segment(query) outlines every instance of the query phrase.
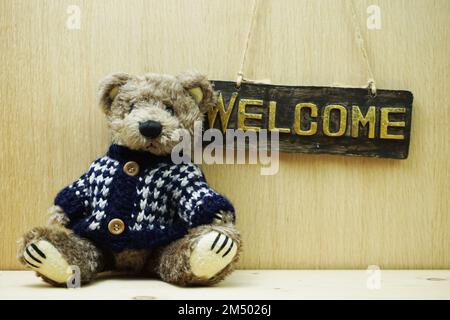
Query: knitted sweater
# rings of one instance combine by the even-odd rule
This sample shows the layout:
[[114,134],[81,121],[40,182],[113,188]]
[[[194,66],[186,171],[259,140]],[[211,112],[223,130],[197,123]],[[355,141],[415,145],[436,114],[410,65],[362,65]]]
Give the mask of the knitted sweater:
[[[67,227],[80,236],[90,239],[101,248],[119,251],[126,249],[147,249],[166,244],[186,234],[190,228],[212,222],[215,213],[221,210],[230,212],[234,215],[233,205],[225,198],[209,187],[200,169],[192,163],[173,164],[169,157],[156,156],[146,152],[131,150],[123,146],[112,145],[106,155],[94,161],[87,172],[76,181],[62,190],[55,199],[55,204],[62,208],[70,220]],[[123,227],[120,234],[111,232],[110,221],[119,218]],[[126,169],[131,161],[135,166],[136,171],[132,176]]]

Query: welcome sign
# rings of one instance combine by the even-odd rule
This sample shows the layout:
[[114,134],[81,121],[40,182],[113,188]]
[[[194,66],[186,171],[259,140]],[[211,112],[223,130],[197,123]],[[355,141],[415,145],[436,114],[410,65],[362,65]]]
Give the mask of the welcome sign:
[[279,151],[290,152],[317,153],[407,159],[410,137],[413,94],[409,91],[395,90],[377,90],[376,96],[371,96],[367,89],[355,88],[266,85],[268,84],[242,83],[238,90],[234,82],[226,81],[212,81],[219,96],[217,106],[208,113],[207,124],[209,128],[217,128],[224,132],[229,129],[258,132],[262,129],[279,131]]

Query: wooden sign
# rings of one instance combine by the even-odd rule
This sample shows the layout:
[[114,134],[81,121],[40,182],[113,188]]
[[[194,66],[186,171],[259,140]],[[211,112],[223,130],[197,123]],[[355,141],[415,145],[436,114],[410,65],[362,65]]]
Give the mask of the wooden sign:
[[260,129],[279,130],[279,151],[290,152],[317,153],[407,159],[410,139],[413,94],[409,91],[391,90],[377,90],[376,96],[371,96],[367,89],[355,88],[298,86],[290,86],[244,83],[236,90],[235,82],[223,81],[213,81],[214,86],[219,95],[218,104],[207,116],[207,127],[220,129],[225,133],[225,129],[236,129],[260,131]]

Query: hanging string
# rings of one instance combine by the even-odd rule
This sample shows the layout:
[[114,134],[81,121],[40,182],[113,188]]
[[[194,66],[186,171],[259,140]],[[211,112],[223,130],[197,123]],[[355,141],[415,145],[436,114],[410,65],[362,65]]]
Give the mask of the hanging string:
[[252,10],[252,14],[245,42],[245,45],[243,53],[241,60],[241,64],[239,70],[237,74],[236,87],[239,88],[242,82],[245,81],[244,76],[244,68],[246,60],[249,45],[251,36],[253,33],[254,24],[256,19],[257,8],[259,3],[259,0],[255,0],[253,1]]
[[360,49],[366,68],[368,79],[368,89],[370,94],[375,97],[377,92],[376,89],[376,85],[373,74],[371,66],[369,61],[367,52],[363,38],[358,24],[357,19],[356,10],[354,5],[353,0],[349,0],[348,2],[350,5],[351,14],[353,27],[354,28],[356,41]]
[[[349,0],[347,1],[350,5],[352,24],[354,29],[356,41],[360,49],[364,63],[365,63],[368,80],[367,87],[371,96],[375,97],[377,93],[376,83],[374,77],[363,38],[357,20],[356,10],[354,6],[353,0]],[[242,55],[241,62],[239,70],[237,74],[236,87],[240,88],[242,82],[263,83],[270,83],[270,80],[252,80],[244,78],[244,69],[248,50],[255,23],[259,0],[254,0],[252,7],[252,14],[245,42],[244,50]]]

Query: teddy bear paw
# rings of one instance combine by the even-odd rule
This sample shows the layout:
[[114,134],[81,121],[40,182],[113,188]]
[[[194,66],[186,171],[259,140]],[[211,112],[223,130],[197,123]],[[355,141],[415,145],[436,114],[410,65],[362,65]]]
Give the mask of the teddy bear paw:
[[23,254],[23,259],[27,266],[41,275],[57,283],[64,283],[73,275],[69,265],[58,250],[49,242],[45,240],[40,240],[29,244],[25,248]]
[[213,220],[213,224],[217,225],[221,225],[228,224],[233,222],[233,214],[231,213],[233,212],[220,210],[220,211],[214,214]]
[[197,277],[209,279],[218,273],[231,263],[237,252],[237,243],[230,238],[230,237],[223,233],[215,231],[211,231],[201,236],[195,247],[192,251],[190,257],[190,265],[192,273]]

